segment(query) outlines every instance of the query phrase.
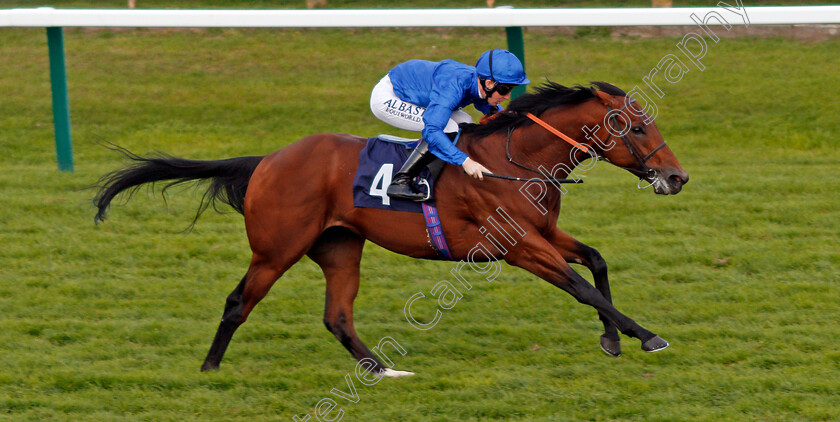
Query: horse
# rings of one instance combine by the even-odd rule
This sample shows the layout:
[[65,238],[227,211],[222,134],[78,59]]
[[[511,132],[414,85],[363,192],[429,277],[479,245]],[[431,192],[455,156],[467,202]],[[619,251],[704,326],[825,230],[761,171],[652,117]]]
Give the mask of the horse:
[[[456,166],[446,164],[434,189],[444,236],[448,239],[452,261],[477,258],[469,251],[486,237],[485,219],[501,207],[511,218],[497,224],[499,229],[522,234],[522,238],[506,251],[487,249],[485,260],[499,260],[520,267],[572,295],[577,301],[595,308],[604,328],[599,347],[610,356],[621,355],[619,332],[640,341],[643,352],[657,352],[670,344],[617,310],[612,303],[606,263],[600,253],[557,227],[562,193],[554,182],[569,175],[581,163],[592,157],[620,167],[652,185],[656,194],[678,194],[689,178],[645,109],[618,87],[603,82],[567,87],[550,81],[520,96],[486,123],[463,126],[458,147],[503,178],[472,179]],[[205,161],[191,160],[161,154],[143,158],[125,151],[134,163],[101,177],[94,204],[98,209],[94,222],[104,221],[111,200],[122,191],[135,192],[142,184],[168,181],[168,186],[191,181],[210,181],[195,218],[211,204],[222,201],[243,215],[252,256],[248,270],[226,299],[222,319],[200,370],[217,370],[234,334],[285,271],[307,254],[322,270],[326,281],[324,324],[359,363],[366,362],[369,371],[385,376],[411,374],[388,367],[361,341],[354,328],[353,305],[360,284],[360,263],[366,239],[398,254],[420,259],[441,259],[429,240],[423,215],[353,206],[352,182],[358,166],[358,157],[368,138],[346,134],[324,133],[310,135],[268,155]],[[570,263],[581,264],[593,273],[594,286],[571,268]],[[531,190],[523,189],[521,181],[529,181]],[[532,193],[534,186],[542,188],[539,196]]]

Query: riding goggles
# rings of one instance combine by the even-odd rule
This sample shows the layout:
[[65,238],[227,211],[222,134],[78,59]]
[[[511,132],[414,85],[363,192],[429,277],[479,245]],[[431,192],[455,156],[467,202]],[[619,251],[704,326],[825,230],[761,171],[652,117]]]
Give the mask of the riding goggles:
[[498,93],[503,96],[507,95],[518,85],[510,84],[497,83],[494,87],[492,91]]

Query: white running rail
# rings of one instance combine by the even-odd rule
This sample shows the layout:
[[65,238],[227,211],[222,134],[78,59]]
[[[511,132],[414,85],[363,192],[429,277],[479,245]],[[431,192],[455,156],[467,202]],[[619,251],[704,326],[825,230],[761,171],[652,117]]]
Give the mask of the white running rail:
[[[362,10],[339,9],[327,10],[211,10],[71,9],[36,8],[32,9],[0,9],[0,27],[250,27],[257,28],[280,27],[339,27],[510,27],[557,26],[659,26],[692,25],[691,14],[703,16],[712,11],[721,12],[725,9],[722,3],[721,7],[639,8],[568,8],[534,9],[495,8],[465,9],[384,9]],[[743,7],[741,1],[732,1],[731,11],[740,6],[741,13],[745,10],[750,25],[801,24],[840,24],[840,6],[801,6]],[[719,25],[718,21],[713,19],[708,24]]]

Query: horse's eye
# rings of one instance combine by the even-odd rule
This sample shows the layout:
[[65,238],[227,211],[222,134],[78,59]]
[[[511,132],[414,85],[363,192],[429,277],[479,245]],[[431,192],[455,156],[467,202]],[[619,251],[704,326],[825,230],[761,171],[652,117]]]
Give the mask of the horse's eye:
[[632,127],[631,131],[635,134],[641,134],[645,133],[644,128],[640,126],[634,126],[636,127]]

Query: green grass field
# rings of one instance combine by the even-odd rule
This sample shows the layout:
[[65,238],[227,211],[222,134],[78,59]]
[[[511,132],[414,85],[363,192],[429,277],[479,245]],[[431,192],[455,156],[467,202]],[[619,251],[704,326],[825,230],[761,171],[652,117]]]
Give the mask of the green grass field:
[[[633,176],[602,162],[566,196],[558,226],[600,250],[609,264],[616,307],[671,342],[667,351],[645,355],[635,340],[624,339],[624,356],[610,359],[597,348],[601,327],[594,311],[526,272],[507,266],[493,284],[473,278],[474,287],[431,331],[415,331],[402,316],[406,299],[448,277],[453,263],[410,260],[369,244],[362,265],[362,287],[356,303],[356,328],[370,347],[385,335],[397,339],[409,353],[395,356],[396,369],[416,371],[417,376],[356,387],[360,400],[354,404],[330,394],[332,387],[347,391],[343,379],[356,363],[321,323],[325,287],[318,267],[306,259],[287,272],[236,335],[218,373],[197,371],[212,340],[225,298],[246,270],[250,255],[241,215],[206,213],[190,233],[182,233],[194,216],[201,190],[171,191],[166,202],[142,189],[131,202],[115,204],[106,223],[94,227],[91,184],[126,161],[98,144],[111,141],[139,153],[158,151],[191,158],[212,159],[268,153],[310,133],[332,131],[369,135],[399,132],[370,116],[367,99],[372,85],[393,65],[408,58],[455,59],[471,64],[483,49],[505,45],[504,30],[341,30],[65,31],[76,164],[75,174],[56,171],[45,34],[41,28],[0,31],[0,398],[0,420],[123,421],[290,420],[306,415],[324,396],[336,399],[348,421],[528,420],[537,421],[836,421],[840,416],[840,276],[840,214],[838,137],[840,42],[806,43],[781,39],[725,39],[709,46],[703,73],[694,68],[677,84],[666,87],[657,123],[692,180],[678,196],[664,197],[636,189]],[[603,79],[629,90],[666,54],[677,54],[675,40],[561,36],[526,31],[527,63],[530,78],[572,84]]]

